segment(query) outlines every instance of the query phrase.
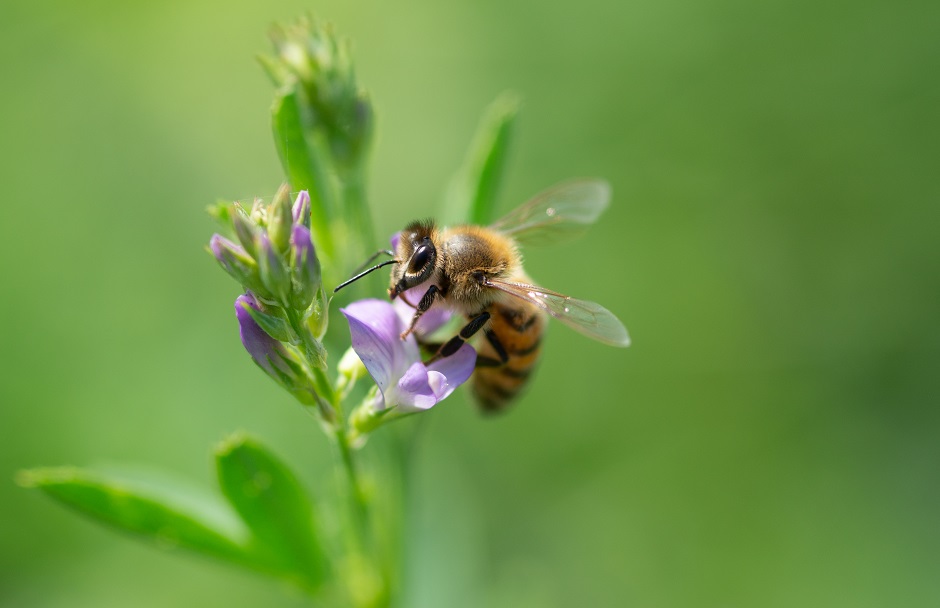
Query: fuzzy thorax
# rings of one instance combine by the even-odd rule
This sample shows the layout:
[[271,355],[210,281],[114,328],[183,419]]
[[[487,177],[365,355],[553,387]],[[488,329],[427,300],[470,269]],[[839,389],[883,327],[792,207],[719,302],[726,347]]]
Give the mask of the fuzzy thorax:
[[476,226],[461,226],[443,231],[440,237],[441,253],[439,262],[439,286],[446,291],[447,297],[457,306],[472,314],[487,307],[501,297],[500,291],[484,286],[487,279],[510,279],[521,269],[520,257],[514,242],[509,238],[493,230]]

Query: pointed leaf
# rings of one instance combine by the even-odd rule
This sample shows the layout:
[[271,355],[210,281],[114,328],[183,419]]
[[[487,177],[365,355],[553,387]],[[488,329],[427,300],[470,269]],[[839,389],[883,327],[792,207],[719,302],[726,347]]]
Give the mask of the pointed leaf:
[[507,158],[507,151],[519,105],[518,97],[509,93],[505,93],[489,106],[478,128],[464,165],[452,182],[447,198],[445,217],[448,223],[469,223],[485,225],[492,222],[496,198]]
[[325,579],[327,562],[317,536],[312,505],[308,496],[288,467],[257,441],[242,435],[235,435],[221,444],[216,451],[217,467],[220,486],[223,493],[254,534],[258,552],[276,561],[280,569],[291,572],[301,581],[310,587],[316,587]]
[[123,479],[73,467],[35,469],[21,472],[17,480],[22,486],[38,488],[54,499],[98,521],[144,537],[164,548],[180,547],[244,565],[264,568],[247,549],[248,531],[229,506],[220,500],[196,491],[179,481],[147,479],[141,474],[129,479]]
[[303,111],[298,98],[298,86],[283,88],[276,92],[272,110],[272,123],[275,141],[283,169],[288,178],[292,191],[308,190],[310,197],[311,230],[314,235],[314,240],[321,254],[325,253],[327,257],[332,257],[334,252],[332,240],[329,229],[329,208],[328,172],[326,168],[326,154],[308,139],[308,129],[301,113]]

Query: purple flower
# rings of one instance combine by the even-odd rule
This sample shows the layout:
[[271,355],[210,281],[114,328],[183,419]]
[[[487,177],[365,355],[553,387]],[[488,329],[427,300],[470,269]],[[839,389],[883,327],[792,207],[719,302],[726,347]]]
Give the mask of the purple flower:
[[390,303],[375,299],[356,301],[341,310],[349,322],[353,348],[382,392],[374,405],[376,411],[397,406],[399,412],[408,413],[427,410],[451,394],[455,388],[467,380],[473,372],[476,360],[476,351],[466,343],[454,354],[425,366],[421,361],[419,349],[414,337],[409,335],[406,340],[401,340],[400,335],[407,327]]
[[315,391],[298,356],[282,343],[268,335],[252,317],[249,308],[255,311],[262,312],[259,304],[252,294],[248,293],[238,297],[235,302],[235,309],[242,343],[256,364],[277,382],[294,395],[302,402],[309,405],[317,402]]

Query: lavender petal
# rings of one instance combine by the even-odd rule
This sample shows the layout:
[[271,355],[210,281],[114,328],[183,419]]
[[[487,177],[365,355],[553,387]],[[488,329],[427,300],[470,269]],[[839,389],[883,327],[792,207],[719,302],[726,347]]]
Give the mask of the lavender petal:
[[383,393],[407,370],[411,363],[419,358],[417,345],[413,338],[402,341],[399,334],[405,329],[390,304],[376,299],[368,299],[352,303],[341,311],[346,317],[350,326],[352,346]]
[[455,388],[469,379],[475,368],[477,353],[470,345],[464,344],[456,353],[433,362],[427,367],[431,385],[438,400],[442,400],[451,394]]

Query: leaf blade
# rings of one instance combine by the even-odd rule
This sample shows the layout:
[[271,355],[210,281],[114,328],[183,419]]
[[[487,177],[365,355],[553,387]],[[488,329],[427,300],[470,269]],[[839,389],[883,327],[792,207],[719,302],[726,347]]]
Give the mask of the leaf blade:
[[318,587],[326,578],[328,561],[322,549],[314,519],[313,504],[290,469],[277,457],[254,439],[238,434],[222,442],[216,451],[217,471],[222,492],[250,529],[258,545],[255,550],[276,562],[278,568],[292,573],[312,588]]
[[506,92],[499,96],[486,110],[480,122],[464,163],[451,183],[446,201],[445,218],[448,223],[467,223],[486,225],[492,222],[496,199],[508,156],[508,150],[520,104],[519,98],[515,94]]
[[207,502],[201,508],[196,500],[185,504],[177,499],[173,491],[164,491],[128,480],[118,479],[75,467],[54,467],[21,471],[16,480],[22,486],[36,488],[55,500],[101,523],[152,541],[162,548],[182,548],[250,567],[261,567],[246,548],[247,531],[221,501]]
[[272,108],[272,126],[275,143],[282,166],[293,191],[307,190],[310,196],[311,218],[310,226],[319,253],[333,259],[335,251],[330,231],[330,209],[329,172],[324,165],[325,154],[323,150],[318,150],[307,134],[313,129],[307,128],[302,112],[303,104],[299,98],[300,92],[299,84],[280,88],[276,91]]

